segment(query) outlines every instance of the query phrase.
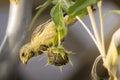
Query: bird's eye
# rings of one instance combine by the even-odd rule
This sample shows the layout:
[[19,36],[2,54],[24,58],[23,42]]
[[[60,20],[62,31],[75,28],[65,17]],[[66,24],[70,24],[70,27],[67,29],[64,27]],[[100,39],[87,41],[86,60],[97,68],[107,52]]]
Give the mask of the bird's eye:
[[25,53],[22,53],[22,57],[25,57]]
[[32,51],[31,52],[31,56],[34,56],[35,53]]

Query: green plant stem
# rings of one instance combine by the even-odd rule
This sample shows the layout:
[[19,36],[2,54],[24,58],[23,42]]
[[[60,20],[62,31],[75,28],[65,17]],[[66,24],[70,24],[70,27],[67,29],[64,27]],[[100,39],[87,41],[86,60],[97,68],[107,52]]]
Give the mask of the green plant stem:
[[100,29],[101,33],[101,42],[104,55],[105,56],[106,56],[105,52],[106,53],[105,49],[104,36],[104,32],[103,23],[102,10],[102,1],[100,1],[96,4],[98,5],[99,13],[100,22],[100,26],[101,30]]
[[34,17],[33,18],[31,22],[30,26],[28,30],[30,31],[32,27],[32,26],[40,14],[51,4],[52,0],[47,0],[43,5],[38,11]]
[[60,35],[60,31],[58,29],[58,46],[59,48],[61,44]]

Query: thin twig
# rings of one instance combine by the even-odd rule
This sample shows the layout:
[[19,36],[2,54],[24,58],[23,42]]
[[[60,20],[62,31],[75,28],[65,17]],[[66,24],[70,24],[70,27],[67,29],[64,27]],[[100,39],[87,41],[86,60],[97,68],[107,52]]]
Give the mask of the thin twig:
[[100,29],[101,33],[101,42],[103,50],[104,55],[107,55],[104,53],[106,53],[105,49],[104,36],[104,32],[103,23],[102,10],[102,1],[100,1],[96,4],[98,5],[99,13],[100,22],[100,26],[101,30]]
[[[95,36],[95,38],[88,28],[81,19],[77,16],[76,17],[77,20],[82,24],[84,28],[88,33],[96,45],[102,56],[104,56],[105,52],[103,52],[100,40],[100,37],[99,37],[96,25],[93,14],[92,10],[90,6],[87,7],[90,18],[92,25]],[[66,1],[67,0],[63,0],[67,7],[69,7],[69,6]],[[104,34],[103,32],[102,34]]]
[[98,62],[99,62],[102,57],[100,54],[95,60],[91,71],[91,74],[93,78],[93,80],[98,80],[99,78],[97,74],[97,70],[96,72]]
[[[101,50],[98,44],[97,43],[96,39],[95,38],[91,32],[82,20],[77,16],[76,15],[76,19],[83,25],[83,27],[88,33],[96,45],[99,51],[101,52]],[[69,7],[69,6],[66,1],[67,0],[63,0],[67,7]]]
[[101,42],[98,32],[95,20],[93,14],[93,10],[92,12],[91,6],[88,6],[87,8],[90,19],[92,26],[95,37],[100,48],[101,52],[100,54],[101,54],[103,58],[103,62],[105,60],[104,57],[105,57],[105,53],[103,51]]
[[101,50],[100,45],[99,46],[95,38],[88,28],[81,19],[77,16],[76,15],[76,19],[83,25],[83,27],[88,33],[96,45],[97,47],[101,54]]
[[88,6],[87,8],[90,19],[92,26],[95,37],[99,45],[100,45],[101,41],[100,43],[100,38],[98,32],[95,20],[94,19],[93,13],[91,7],[92,6]]
[[8,36],[7,35],[6,33],[5,35],[2,42],[0,46],[0,55],[1,53],[3,48],[6,42]]

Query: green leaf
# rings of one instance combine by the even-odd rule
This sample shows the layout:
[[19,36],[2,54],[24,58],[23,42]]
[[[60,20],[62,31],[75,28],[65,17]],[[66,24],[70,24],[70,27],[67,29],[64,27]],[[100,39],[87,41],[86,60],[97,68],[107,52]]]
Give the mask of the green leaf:
[[57,28],[56,27],[57,32],[57,36],[55,38],[54,45],[57,44],[60,46],[62,38],[64,38],[66,36],[67,32],[67,28],[65,26],[63,14],[62,9],[61,1],[57,1],[59,2],[52,8],[50,15],[51,14],[52,19],[55,24]]
[[104,64],[105,67],[108,71],[110,78],[109,76],[109,80],[117,80],[116,73],[117,73],[118,63],[118,54],[114,41],[114,39],[112,39],[110,44],[109,47],[107,55],[105,59]]
[[88,14],[87,9],[85,9],[81,10],[81,11],[77,13],[77,16],[80,16],[78,17],[83,18]]
[[98,0],[77,0],[74,5],[72,5],[69,9],[68,13],[70,17],[72,17],[77,16],[80,12],[81,14],[81,12],[84,8],[85,10],[87,6],[95,4]]
[[[75,3],[73,2],[75,1],[69,0],[61,0],[61,5],[62,9],[66,12],[68,12],[68,8]],[[60,2],[58,1],[60,0],[52,0],[52,2],[54,5]]]
[[63,10],[67,12],[68,14],[68,11],[69,7],[73,5],[75,3],[71,0],[62,0],[62,6]]
[[52,2],[54,5],[58,3],[59,0],[52,0]]
[[119,37],[120,32],[120,28],[116,31],[115,32],[112,37],[112,39],[109,46],[108,50],[107,55],[105,58],[104,63],[104,65],[108,71],[110,77],[109,80],[117,80],[116,73],[117,75],[118,63],[119,49],[118,51],[120,44],[119,45],[120,41],[120,35]]
[[64,26],[64,19],[62,11],[61,3],[59,1],[52,9],[50,14],[51,16],[53,21],[57,27]]

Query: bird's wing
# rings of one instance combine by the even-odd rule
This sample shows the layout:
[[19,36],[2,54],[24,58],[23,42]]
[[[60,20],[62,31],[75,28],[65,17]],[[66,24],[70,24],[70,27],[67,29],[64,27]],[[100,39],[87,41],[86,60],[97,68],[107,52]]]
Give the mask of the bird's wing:
[[38,26],[33,32],[31,37],[31,41],[35,39],[33,38],[40,36],[41,34],[47,26],[51,21],[52,20],[48,20],[48,21]]

